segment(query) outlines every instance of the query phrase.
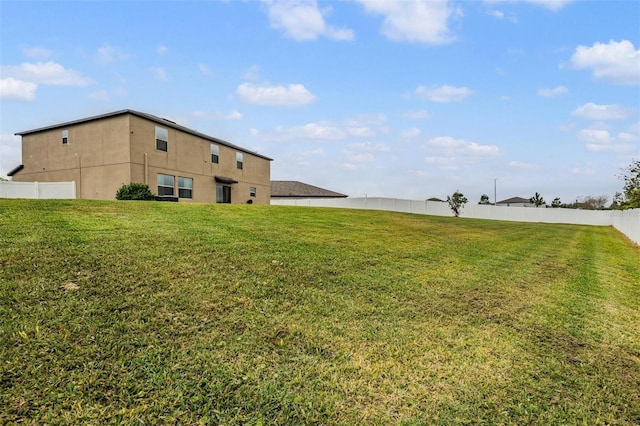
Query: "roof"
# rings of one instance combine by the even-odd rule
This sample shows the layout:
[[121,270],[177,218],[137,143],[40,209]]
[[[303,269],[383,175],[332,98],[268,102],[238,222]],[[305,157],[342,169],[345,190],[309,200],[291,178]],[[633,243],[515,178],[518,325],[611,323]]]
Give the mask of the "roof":
[[427,201],[440,202],[445,202],[445,201],[436,197],[432,197],[428,199],[427,200]]
[[292,198],[345,198],[349,196],[342,194],[297,181],[271,181],[271,197]]
[[508,199],[507,199],[497,202],[497,204],[515,204],[520,203],[531,204],[531,203],[530,199],[528,199],[520,197],[513,197]]
[[173,128],[192,135],[253,155],[273,162],[273,159],[233,144],[224,140],[207,135],[180,125],[168,119],[158,117],[151,114],[141,112],[129,109],[125,109],[108,113],[71,121],[34,129],[16,133],[16,135],[22,136],[63,127],[67,127],[72,125],[114,117],[125,114],[129,114],[149,120],[164,126]]

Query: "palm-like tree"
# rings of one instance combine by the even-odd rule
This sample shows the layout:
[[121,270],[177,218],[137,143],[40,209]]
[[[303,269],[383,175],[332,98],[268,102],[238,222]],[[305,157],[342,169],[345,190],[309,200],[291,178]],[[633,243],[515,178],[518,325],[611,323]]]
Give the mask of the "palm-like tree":
[[545,204],[545,202],[542,196],[537,192],[536,192],[534,196],[530,198],[530,202],[536,206],[534,207],[538,207]]

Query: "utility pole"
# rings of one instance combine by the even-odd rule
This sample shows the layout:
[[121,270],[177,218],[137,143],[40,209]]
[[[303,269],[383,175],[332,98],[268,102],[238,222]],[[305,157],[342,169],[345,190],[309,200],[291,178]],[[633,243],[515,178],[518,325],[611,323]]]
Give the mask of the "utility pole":
[[494,206],[497,205],[497,178],[494,178]]

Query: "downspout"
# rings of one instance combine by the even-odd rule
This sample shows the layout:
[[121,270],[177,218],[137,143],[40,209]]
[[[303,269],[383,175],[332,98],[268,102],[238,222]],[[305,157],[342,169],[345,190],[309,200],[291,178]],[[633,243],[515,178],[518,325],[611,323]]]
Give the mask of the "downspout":
[[148,155],[146,152],[144,155],[144,184],[147,184],[148,186]]
[[77,157],[78,163],[79,177],[78,175],[78,186],[79,190],[77,195],[79,199],[82,199],[82,175],[81,160],[81,156],[78,155]]

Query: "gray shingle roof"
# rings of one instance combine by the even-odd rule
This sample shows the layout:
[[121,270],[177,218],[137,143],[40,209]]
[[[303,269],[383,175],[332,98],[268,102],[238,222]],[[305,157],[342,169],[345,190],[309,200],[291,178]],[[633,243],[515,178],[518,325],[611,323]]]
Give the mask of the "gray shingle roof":
[[297,181],[271,181],[271,197],[273,198],[277,197],[284,198],[345,198],[349,196]]

